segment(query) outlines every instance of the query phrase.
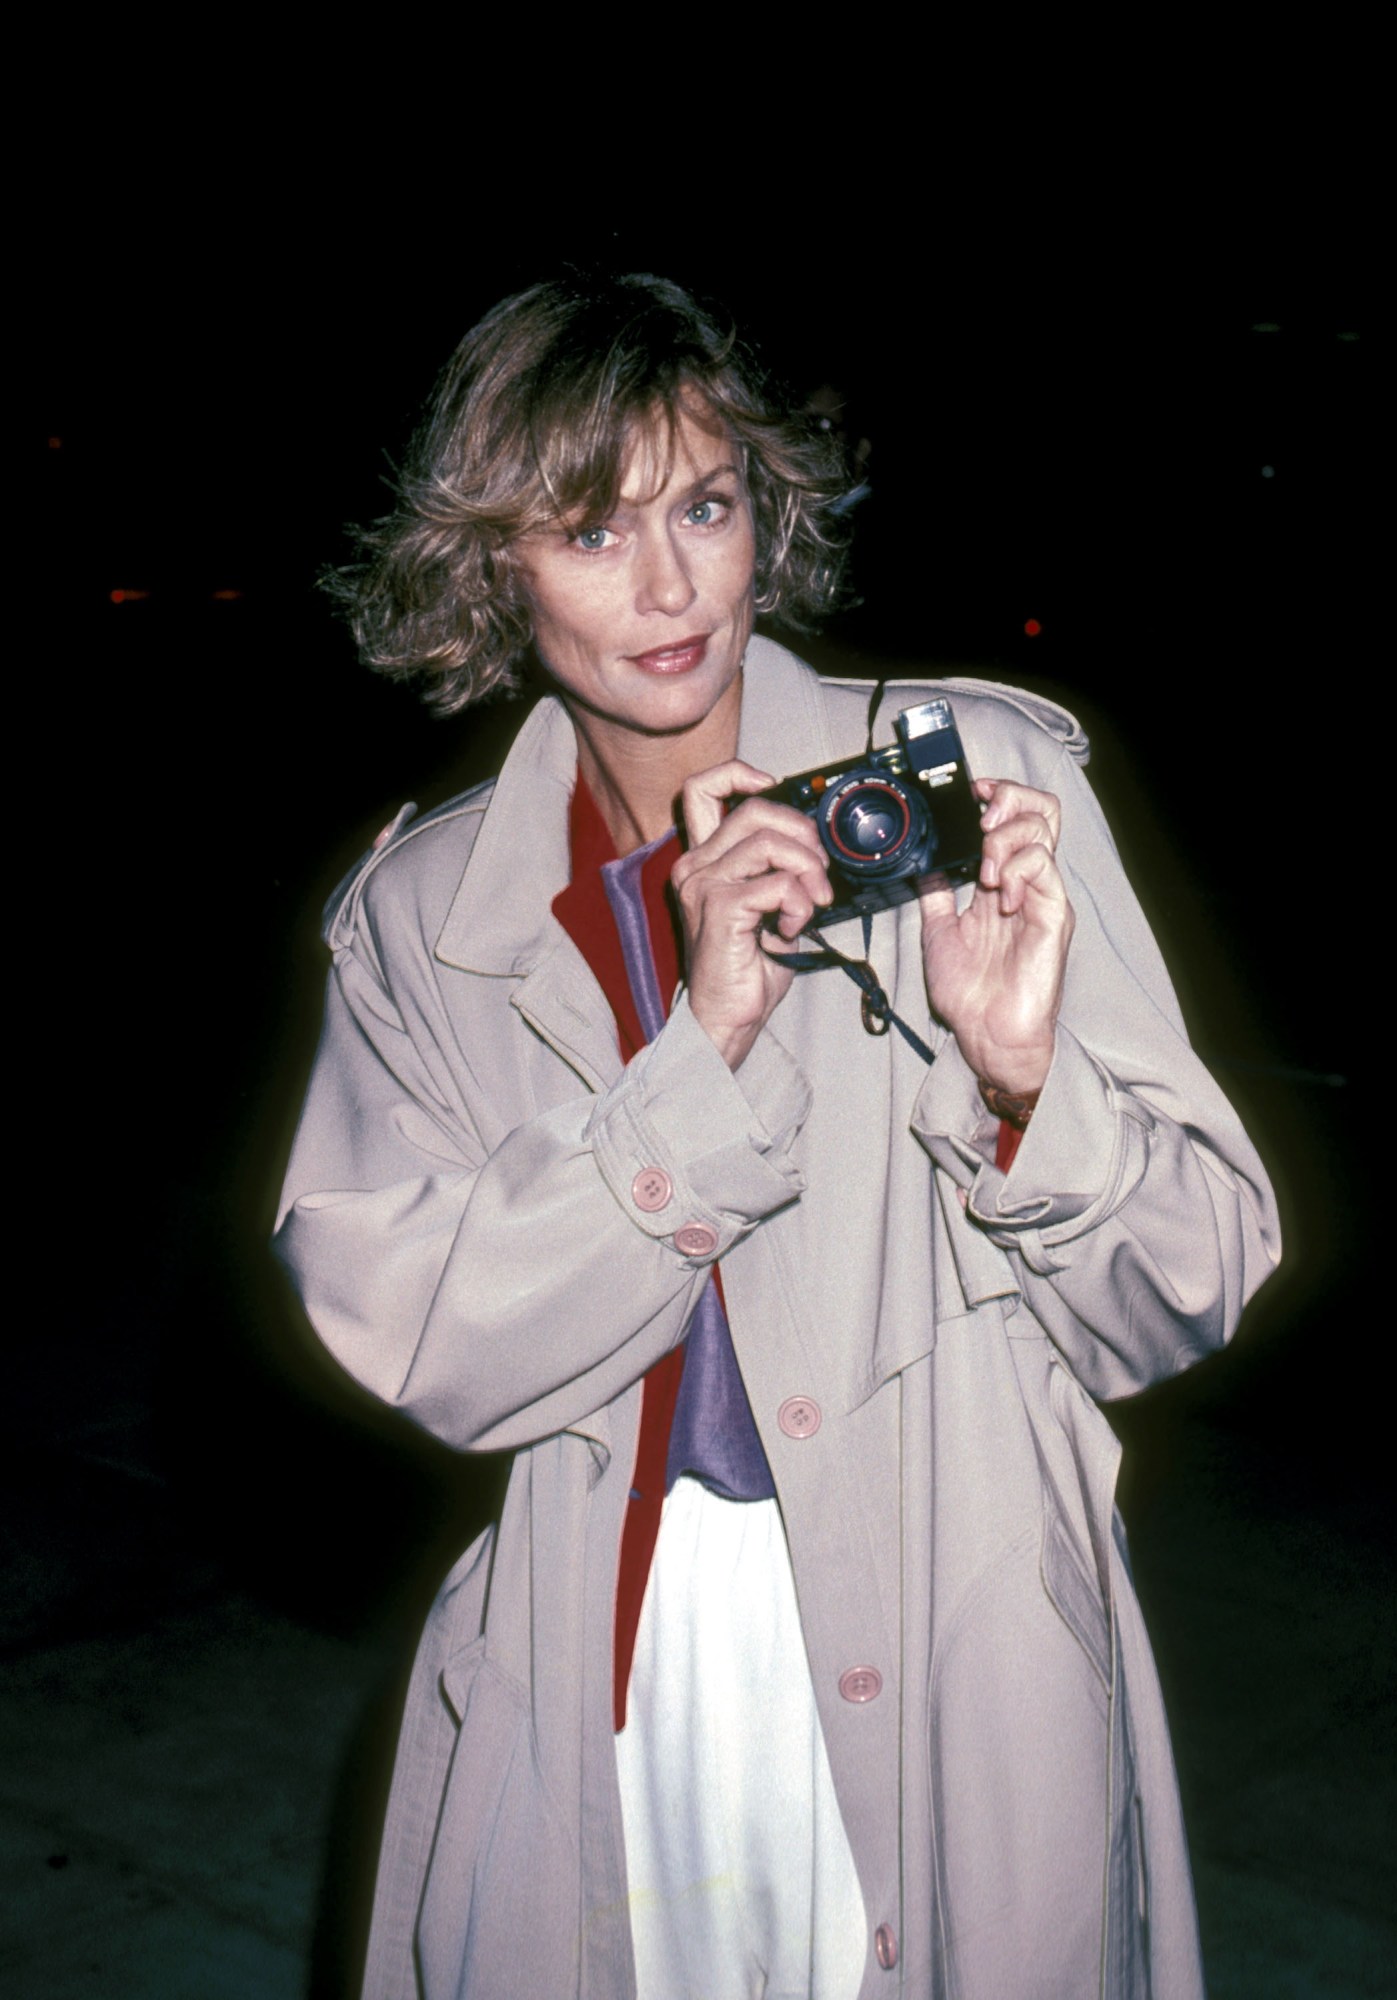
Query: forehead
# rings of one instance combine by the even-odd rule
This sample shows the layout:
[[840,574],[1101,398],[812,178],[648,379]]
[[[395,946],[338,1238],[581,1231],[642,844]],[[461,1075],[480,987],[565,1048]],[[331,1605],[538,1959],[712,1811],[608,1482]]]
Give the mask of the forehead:
[[620,460],[620,499],[627,504],[641,504],[674,489],[685,489],[724,468],[741,469],[741,452],[726,426],[709,405],[690,400],[672,409],[663,405],[632,426],[625,439]]

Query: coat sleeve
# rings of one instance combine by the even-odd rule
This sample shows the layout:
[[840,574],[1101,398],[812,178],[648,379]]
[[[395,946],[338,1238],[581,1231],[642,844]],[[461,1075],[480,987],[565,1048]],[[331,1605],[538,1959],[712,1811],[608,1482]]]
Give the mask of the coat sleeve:
[[912,1127],[937,1163],[965,1191],[967,1222],[1008,1255],[1023,1299],[1089,1391],[1100,1398],[1122,1397],[1183,1369],[1230,1338],[1244,1304],[1280,1257],[1274,1196],[1263,1168],[1229,1103],[1191,1049],[1159,950],[1125,877],[1099,807],[1074,759],[1064,751],[1048,769],[1025,768],[1026,781],[1058,793],[1064,811],[1058,859],[1076,916],[1052,1066],[1029,1128],[1007,1175],[993,1164],[997,1127],[980,1102],[976,1081],[953,1041],[948,1043],[922,1089]]
[[[621,1393],[682,1338],[713,1260],[803,1188],[789,1151],[810,1101],[802,1072],[769,1038],[735,1080],[681,998],[663,1032],[599,1095],[585,1091],[533,1116],[515,1120],[488,1058],[499,1040],[467,1048],[460,1007],[447,1009],[430,947],[404,923],[388,882],[335,953],[322,1035],[286,1178],[275,1241],[319,1337],[361,1384],[458,1448],[513,1448],[584,1421]],[[491,1034],[530,1039],[532,1032],[507,1002],[508,980],[472,981],[491,1014]],[[655,1189],[673,1190],[657,1207]]]

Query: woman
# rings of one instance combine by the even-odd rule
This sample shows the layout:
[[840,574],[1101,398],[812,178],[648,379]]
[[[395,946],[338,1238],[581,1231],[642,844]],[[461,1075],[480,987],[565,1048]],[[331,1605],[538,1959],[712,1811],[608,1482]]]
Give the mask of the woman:
[[[1081,773],[1087,744],[1069,715],[1038,698],[962,679],[947,685],[983,810],[984,857],[974,893],[931,892],[873,919],[870,956],[909,1037],[865,1034],[852,986],[782,962],[833,894],[813,821],[752,793],[863,743],[869,689],[818,678],[752,627],[754,613],[816,610],[837,582],[836,493],[818,444],[771,409],[751,365],[678,288],[647,278],[538,288],[500,306],[462,343],[374,560],[348,583],[367,656],[452,709],[512,680],[529,645],[554,690],[526,721],[497,781],[414,823],[405,812],[330,909],[327,1022],[288,1176],[278,1242],[322,1339],[356,1378],[455,1446],[516,1451],[502,1519],[454,1568],[429,1618],[409,1693],[381,1860],[366,1988],[371,1995],[721,1995],[1191,1996],[1202,1982],[1165,1721],[1112,1507],[1116,1444],[1090,1398],[1129,1394],[1220,1345],[1278,1252],[1269,1188],[1245,1134],[1188,1047],[1167,977]],[[889,689],[875,729],[929,692]]]

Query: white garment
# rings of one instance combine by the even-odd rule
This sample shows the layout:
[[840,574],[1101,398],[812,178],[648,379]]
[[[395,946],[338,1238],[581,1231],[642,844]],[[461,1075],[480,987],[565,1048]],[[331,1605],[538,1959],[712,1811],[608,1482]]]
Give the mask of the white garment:
[[862,1896],[835,1794],[812,1687],[783,1526],[776,1501],[730,1502],[685,1476],[666,1498],[641,1614],[628,1694],[626,1727],[616,1739],[639,2000],[854,2000],[870,1948]]

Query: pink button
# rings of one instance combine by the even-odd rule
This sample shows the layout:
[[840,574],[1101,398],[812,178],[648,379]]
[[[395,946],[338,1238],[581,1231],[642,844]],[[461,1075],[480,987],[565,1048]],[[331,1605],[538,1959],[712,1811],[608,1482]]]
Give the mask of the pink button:
[[798,1395],[786,1399],[779,1407],[777,1415],[779,1427],[784,1434],[795,1439],[805,1439],[815,1434],[821,1426],[822,1416],[818,1405],[810,1398]]
[[686,1256],[693,1257],[709,1256],[716,1250],[718,1243],[717,1233],[710,1226],[699,1223],[690,1223],[682,1227],[674,1233],[673,1241],[677,1249]]
[[886,1923],[879,1925],[875,1933],[875,1955],[881,1968],[889,1970],[895,1968],[898,1960],[898,1952],[896,1936],[892,1927]]
[[883,1683],[881,1673],[870,1664],[850,1668],[841,1675],[839,1682],[839,1690],[844,1699],[853,1703],[864,1703],[874,1700],[881,1692]]
[[652,1166],[641,1169],[634,1177],[631,1190],[632,1198],[636,1206],[645,1213],[655,1213],[665,1208],[672,1199],[673,1189],[670,1177],[663,1169]]

